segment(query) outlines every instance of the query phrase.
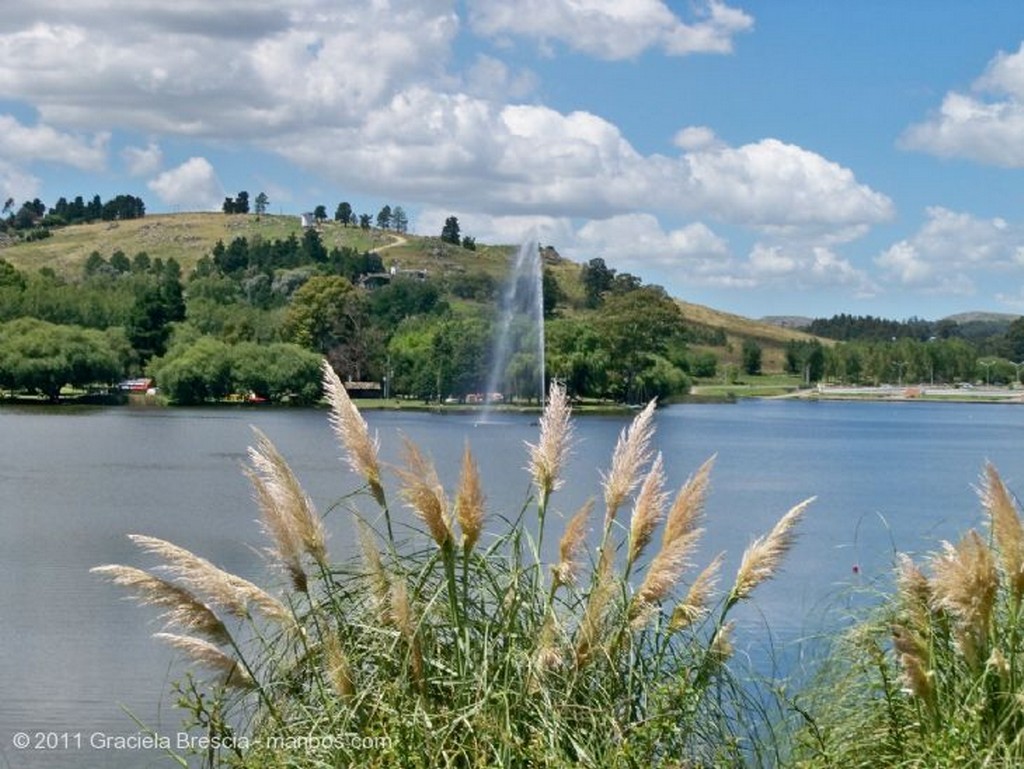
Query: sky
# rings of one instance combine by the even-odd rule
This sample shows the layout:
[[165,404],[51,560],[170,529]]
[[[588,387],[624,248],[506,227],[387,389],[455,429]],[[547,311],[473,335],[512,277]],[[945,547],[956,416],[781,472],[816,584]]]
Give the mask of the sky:
[[478,243],[519,243],[534,238],[581,263],[597,257],[685,300],[748,316],[850,314],[935,319],[970,310],[1024,314],[1024,4],[1014,0],[859,0],[348,0],[49,0],[12,4],[0,17],[0,195],[16,201],[131,194],[144,198],[149,213],[219,210],[226,195],[267,193],[270,213],[295,214],[348,200],[359,214],[402,205],[416,234],[435,235],[451,214]]

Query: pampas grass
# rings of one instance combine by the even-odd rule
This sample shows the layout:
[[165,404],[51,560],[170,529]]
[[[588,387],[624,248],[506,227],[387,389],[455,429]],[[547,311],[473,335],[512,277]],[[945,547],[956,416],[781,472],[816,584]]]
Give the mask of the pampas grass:
[[896,558],[893,593],[836,641],[818,682],[802,695],[801,710],[807,728],[797,733],[793,764],[803,767],[865,766],[954,767],[1007,767],[1024,765],[1024,700],[1020,694],[1024,676],[1024,638],[1021,633],[1020,566],[1020,521],[1016,504],[993,465],[985,465],[980,497],[992,537],[970,530],[955,544],[943,541],[935,552],[918,562],[903,553]]
[[[486,512],[484,484],[468,444],[462,451],[460,476],[451,500],[428,456],[405,439],[402,465],[393,469],[399,493],[422,530],[399,542],[392,531],[377,443],[335,375],[324,368],[331,425],[349,464],[370,494],[345,496],[357,526],[358,553],[351,562],[331,563],[321,518],[290,467],[268,437],[257,430],[247,469],[275,565],[283,567],[288,579],[267,590],[219,568],[190,551],[155,537],[132,535],[141,551],[160,560],[160,576],[129,566],[105,566],[95,570],[162,610],[164,620],[182,632],[159,636],[197,664],[218,674],[213,687],[179,686],[179,702],[194,719],[193,727],[225,736],[232,718],[252,739],[246,752],[204,754],[205,765],[283,767],[363,765],[368,757],[342,744],[318,757],[274,747],[305,736],[354,734],[383,741],[369,763],[381,766],[663,766],[736,764],[751,738],[734,716],[741,703],[729,669],[735,641],[730,607],[778,571],[806,502],[750,547],[732,592],[717,592],[722,556],[693,574],[713,458],[698,468],[669,504],[664,456],[654,452],[655,406],[653,400],[622,430],[599,484],[605,506],[604,523],[590,540],[591,499],[567,519],[551,564],[543,547],[549,507],[554,511],[574,433],[566,389],[553,383],[536,443],[526,444],[532,495],[517,516]],[[614,526],[618,512],[631,505],[628,526]],[[386,532],[374,528],[382,513]]]

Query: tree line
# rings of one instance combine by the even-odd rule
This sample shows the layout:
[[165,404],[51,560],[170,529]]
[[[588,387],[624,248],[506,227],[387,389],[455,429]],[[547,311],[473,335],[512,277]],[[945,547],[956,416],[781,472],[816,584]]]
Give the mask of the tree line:
[[[13,345],[14,336],[57,335],[52,326],[71,330],[96,342],[96,353],[114,354],[117,366],[83,367],[51,377],[76,386],[144,373],[156,378],[162,390],[177,402],[195,402],[241,390],[269,398],[309,399],[311,391],[296,379],[304,371],[317,381],[311,361],[326,356],[344,379],[384,383],[392,395],[428,400],[459,399],[486,389],[499,285],[484,269],[462,268],[431,276],[388,275],[379,254],[325,246],[315,228],[285,238],[220,241],[185,276],[175,260],[152,259],[145,253],[90,254],[76,277],[58,275],[49,269],[25,273],[0,260],[0,320],[5,326],[2,387],[54,394],[24,373],[41,361],[28,361],[30,347]],[[579,302],[548,269],[544,276],[548,337],[546,366],[550,376],[564,379],[573,395],[631,401],[686,391],[691,361],[684,324],[675,304],[659,286],[646,286],[631,276],[612,282],[602,294]],[[258,382],[232,350],[252,351],[252,344],[294,362],[272,387]],[[513,370],[508,379],[508,397],[531,397]],[[581,268],[581,275],[608,270],[599,260]],[[100,342],[93,332],[114,336],[118,343]],[[385,274],[384,284],[362,279]],[[263,357],[258,370],[275,370]],[[509,364],[524,368],[522,356]]]
[[105,221],[137,219],[145,216],[145,202],[140,198],[127,194],[120,194],[104,202],[99,195],[94,195],[87,203],[81,195],[69,200],[61,196],[50,209],[38,198],[24,202],[16,210],[14,198],[7,198],[2,210],[2,226],[7,232],[28,237],[25,233],[34,232],[36,237],[48,236],[50,229],[67,225]]

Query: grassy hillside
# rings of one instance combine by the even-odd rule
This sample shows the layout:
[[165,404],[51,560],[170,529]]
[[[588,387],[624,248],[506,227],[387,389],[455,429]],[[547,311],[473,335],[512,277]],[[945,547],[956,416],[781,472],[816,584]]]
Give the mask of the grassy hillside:
[[[95,250],[107,259],[119,249],[130,258],[143,250],[152,258],[176,258],[187,274],[201,257],[208,254],[219,239],[226,243],[237,237],[271,240],[302,234],[300,219],[294,216],[266,215],[258,219],[252,215],[225,215],[221,213],[185,213],[148,216],[142,219],[77,225],[55,230],[50,238],[0,247],[0,256],[20,270],[33,271],[46,267],[71,279],[77,279],[86,258]],[[360,251],[377,250],[386,265],[409,269],[422,269],[435,278],[469,271],[484,272],[499,280],[506,274],[513,246],[480,246],[470,251],[441,242],[439,238],[368,231],[327,221],[320,229],[321,239],[327,248],[346,246]],[[724,332],[728,344],[709,348],[724,362],[737,363],[740,359],[743,340],[752,339],[762,346],[765,371],[781,370],[786,342],[811,339],[810,335],[679,300],[683,316],[695,326]],[[569,298],[579,301],[583,292],[577,263],[549,253],[545,263]]]

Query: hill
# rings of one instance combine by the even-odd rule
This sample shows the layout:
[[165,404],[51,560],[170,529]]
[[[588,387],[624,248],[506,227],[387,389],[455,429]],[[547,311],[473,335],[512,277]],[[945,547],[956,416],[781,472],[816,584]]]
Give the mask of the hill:
[[[52,236],[41,240],[17,243],[0,247],[0,257],[26,273],[48,268],[70,280],[77,280],[89,255],[96,252],[107,259],[119,250],[130,258],[143,251],[153,259],[177,259],[186,274],[221,241],[226,244],[236,238],[271,240],[303,235],[299,217],[276,215],[227,215],[220,213],[181,213],[149,216],[140,219],[69,226],[53,230]],[[443,242],[438,238],[361,229],[327,221],[317,229],[326,248],[347,247],[361,251],[377,251],[387,267],[423,271],[430,277],[445,278],[469,273],[485,273],[498,282],[504,278],[514,246],[479,244],[474,252]],[[694,348],[711,350],[723,363],[739,363],[743,341],[751,339],[763,347],[765,371],[782,370],[785,344],[814,338],[804,333],[680,300],[676,301],[688,323],[698,331]],[[583,294],[579,264],[560,256],[552,249],[545,252],[545,265],[571,304],[578,304]]]

